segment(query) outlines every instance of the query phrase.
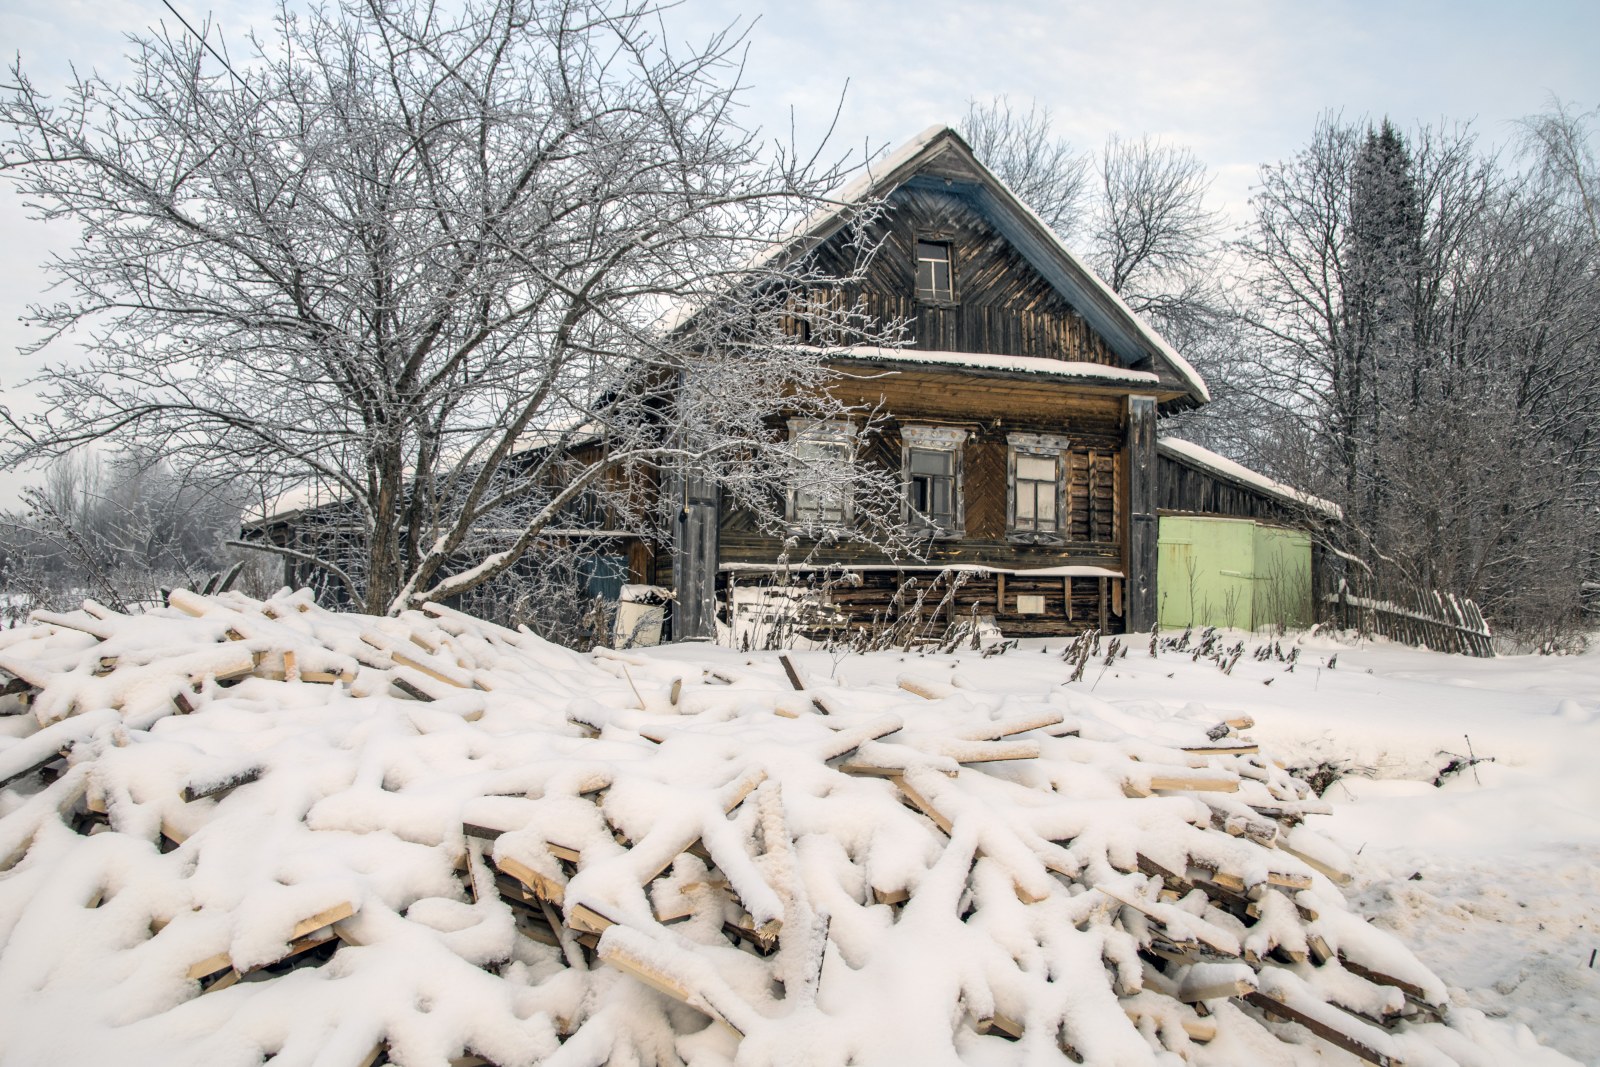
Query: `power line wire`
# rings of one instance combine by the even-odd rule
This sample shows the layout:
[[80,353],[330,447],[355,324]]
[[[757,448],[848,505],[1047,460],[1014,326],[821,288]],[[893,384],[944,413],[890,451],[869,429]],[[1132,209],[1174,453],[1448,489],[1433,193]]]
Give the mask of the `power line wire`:
[[233,69],[226,59],[213,48],[209,43],[168,0],[162,0],[163,5],[179,20],[188,31],[212,56],[218,60],[239,85],[251,94],[258,102],[262,102],[258,94]]

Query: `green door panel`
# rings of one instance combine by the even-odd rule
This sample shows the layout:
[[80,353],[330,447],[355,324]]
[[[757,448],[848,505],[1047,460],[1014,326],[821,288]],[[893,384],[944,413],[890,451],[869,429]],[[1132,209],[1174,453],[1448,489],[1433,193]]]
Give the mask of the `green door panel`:
[[1214,626],[1255,630],[1267,626],[1305,627],[1311,622],[1310,569],[1310,538],[1305,532],[1233,518],[1185,516],[1160,516],[1157,591],[1161,627]]

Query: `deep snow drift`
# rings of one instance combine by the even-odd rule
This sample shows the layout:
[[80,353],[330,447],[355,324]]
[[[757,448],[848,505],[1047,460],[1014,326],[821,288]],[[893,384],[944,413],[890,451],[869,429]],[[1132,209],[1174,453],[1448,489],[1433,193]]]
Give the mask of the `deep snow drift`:
[[[1598,972],[1584,967],[1596,939],[1600,788],[1583,764],[1597,751],[1600,657],[1473,661],[1408,650],[1307,643],[1270,649],[1246,637],[1101,647],[1068,664],[1060,642],[1030,642],[999,655],[744,654],[699,645],[583,656],[440,609],[389,620],[327,613],[288,593],[268,602],[176,595],[175,608],[130,620],[93,605],[0,636],[0,945],[1,1062],[240,1063],[674,1063],[1263,1063],[1554,1064],[1592,1055]],[[1296,767],[1333,760],[1352,770],[1319,798],[1274,760]],[[1470,738],[1480,762],[1431,783]]]

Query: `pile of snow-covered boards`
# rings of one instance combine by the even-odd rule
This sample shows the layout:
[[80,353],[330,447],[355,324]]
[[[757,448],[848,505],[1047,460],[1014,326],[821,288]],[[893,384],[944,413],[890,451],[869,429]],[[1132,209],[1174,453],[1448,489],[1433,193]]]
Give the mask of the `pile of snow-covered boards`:
[[1303,823],[1323,803],[1241,734],[1250,723],[1165,721],[1142,737],[1070,688],[1001,697],[970,686],[956,657],[909,658],[888,681],[844,685],[785,657],[570,651],[436,606],[386,619],[321,610],[304,591],[266,600],[174,593],[168,609],[127,617],[93,604],[0,635],[0,1000],[9,1019],[0,1062],[327,1063],[908,1063],[1073,1061],[1100,1064],[1301,1062],[1307,1056],[1396,1064],[1487,1063],[1436,977],[1396,940],[1350,910],[1339,887],[1346,858]]

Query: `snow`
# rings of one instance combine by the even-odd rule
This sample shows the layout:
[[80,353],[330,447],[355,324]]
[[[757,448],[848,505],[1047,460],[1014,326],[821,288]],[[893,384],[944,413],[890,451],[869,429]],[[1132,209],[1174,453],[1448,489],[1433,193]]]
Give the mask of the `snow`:
[[1158,451],[1258,489],[1272,496],[1322,512],[1336,519],[1342,519],[1343,513],[1339,505],[1303,492],[1290,486],[1267,477],[1194,443],[1176,438],[1169,437],[1158,440]]
[[259,501],[246,507],[241,516],[241,522],[247,526],[291,519],[306,511],[337,503],[344,499],[342,495],[328,486],[318,483],[303,483],[266,500]]
[[871,362],[953,367],[970,370],[1019,373],[1094,382],[1154,384],[1160,379],[1154,373],[1087,362],[1057,360],[1052,358],[937,351],[911,348],[888,348],[873,346],[854,346],[850,348],[825,350],[833,357]]
[[[1130,638],[1121,657],[1096,654],[1078,683],[1058,641],[1029,640],[998,655],[790,651],[805,690],[796,693],[775,656],[693,644],[581,655],[437,607],[388,619],[327,613],[287,591],[263,604],[232,593],[129,619],[97,608],[0,634],[0,659],[41,679],[33,698],[0,697],[0,768],[25,769],[66,746],[65,761],[0,788],[0,996],[8,1010],[0,1062],[253,1063],[360,1062],[381,1047],[395,1063],[433,1063],[471,1054],[497,1064],[643,1062],[840,1064],[1061,1062],[1057,1036],[1091,1064],[1353,1063],[1347,1054],[1228,995],[1234,982],[1409,1064],[1568,1064],[1600,1048],[1600,972],[1585,965],[1600,940],[1600,782],[1588,766],[1600,737],[1600,655],[1482,660],[1320,637],[1283,638],[1297,659],[1240,657],[1229,675],[1185,641]],[[1298,766],[1341,760],[1352,769],[1319,802],[1272,759]],[[1485,761],[1431,784],[1466,738]],[[1222,739],[1261,755],[1212,753],[1218,722],[1248,719]],[[1324,810],[1291,827],[1261,811]],[[1237,880],[1237,912],[1210,880]],[[1216,995],[1202,1017],[1179,993]],[[1186,964],[1149,953],[1157,938]]]

